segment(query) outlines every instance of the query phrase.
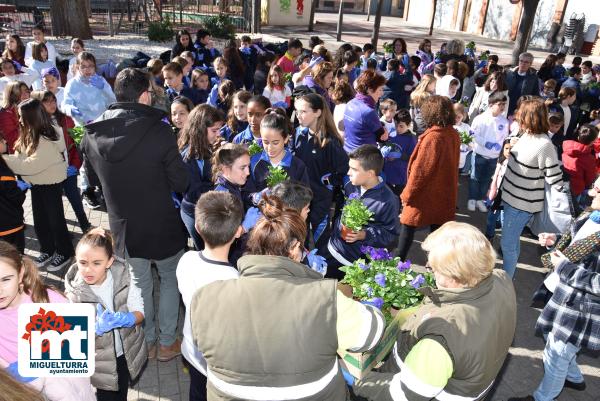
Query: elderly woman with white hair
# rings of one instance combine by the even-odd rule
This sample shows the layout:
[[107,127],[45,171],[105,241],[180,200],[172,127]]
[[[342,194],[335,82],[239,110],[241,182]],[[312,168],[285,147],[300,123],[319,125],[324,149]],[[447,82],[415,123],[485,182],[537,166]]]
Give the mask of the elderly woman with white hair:
[[458,399],[481,400],[487,394],[503,364],[514,335],[516,323],[516,298],[512,282],[505,272],[494,268],[496,255],[490,243],[478,229],[465,223],[448,222],[427,237],[423,244],[423,249],[428,252],[428,266],[435,275],[437,289],[424,288],[426,296],[421,306],[402,326],[392,354],[382,372],[372,372],[352,386],[355,394],[376,401],[439,399]]

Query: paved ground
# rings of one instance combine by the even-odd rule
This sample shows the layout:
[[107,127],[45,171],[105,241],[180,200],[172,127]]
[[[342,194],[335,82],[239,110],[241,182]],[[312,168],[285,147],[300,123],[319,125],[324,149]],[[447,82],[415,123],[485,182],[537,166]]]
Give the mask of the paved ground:
[[[522,237],[522,251],[515,282],[518,301],[518,324],[515,339],[504,371],[497,381],[496,391],[487,400],[502,401],[512,396],[531,393],[541,379],[543,371],[542,359],[543,341],[534,335],[533,328],[540,311],[529,307],[531,294],[544,277],[544,272],[539,266],[539,248],[533,240]],[[129,400],[156,400],[183,401],[188,399],[189,377],[179,357],[178,358],[167,363],[150,362],[139,381],[129,392]],[[567,389],[559,396],[558,401],[596,401],[600,399],[600,364],[597,355],[581,355],[578,359],[588,385],[587,391],[582,393]],[[482,229],[485,225],[484,214],[477,212],[467,212],[465,204],[466,180],[462,176],[460,190],[461,198],[457,214],[457,220],[468,222]],[[32,217],[29,196],[26,204],[27,240],[27,253],[36,257],[38,248],[32,225]],[[416,235],[417,240],[410,254],[411,259],[417,264],[424,265],[424,255],[419,245],[427,233],[423,230]],[[68,225],[75,241],[82,236],[68,201],[64,198]],[[93,225],[108,228],[107,214],[100,211],[89,211],[89,218]],[[50,282],[60,286],[60,274],[64,274],[64,270],[58,274],[42,272]],[[182,319],[183,309],[180,307],[180,323]],[[499,244],[499,238],[496,238],[495,245]]]
[[[408,50],[412,55],[416,51],[420,41],[425,38],[429,38],[432,42],[434,52],[439,50],[441,44],[452,39],[462,39],[466,43],[472,40],[476,43],[478,51],[489,50],[500,57],[500,64],[510,64],[513,42],[496,40],[473,34],[435,29],[431,37],[427,35],[428,27],[421,26],[408,23],[399,18],[391,17],[382,17],[379,38],[379,50],[381,51],[384,41],[391,41],[398,36],[406,39]],[[331,51],[335,51],[344,41],[360,45],[370,42],[370,37],[373,30],[373,18],[366,22],[366,15],[344,14],[342,42],[336,42],[337,22],[338,14],[330,13],[316,13],[315,18],[315,27],[314,32],[308,32],[306,26],[294,26],[276,27],[266,26],[262,28],[262,36],[269,41],[274,40],[279,41],[294,36],[300,38],[306,45],[311,35],[317,35],[326,42],[326,47]],[[529,49],[535,55],[535,64],[539,67],[548,53],[540,49]],[[585,57],[596,63],[600,63],[600,57]],[[570,64],[570,56],[566,62]]]

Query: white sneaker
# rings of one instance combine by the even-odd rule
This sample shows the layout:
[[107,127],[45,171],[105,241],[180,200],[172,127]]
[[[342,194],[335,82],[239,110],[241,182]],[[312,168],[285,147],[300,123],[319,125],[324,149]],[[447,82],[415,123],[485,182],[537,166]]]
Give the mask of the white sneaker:
[[471,198],[468,202],[467,206],[468,210],[472,212],[476,210],[476,201],[472,199]]
[[487,213],[489,211],[482,200],[478,200],[476,203],[477,209],[481,212]]

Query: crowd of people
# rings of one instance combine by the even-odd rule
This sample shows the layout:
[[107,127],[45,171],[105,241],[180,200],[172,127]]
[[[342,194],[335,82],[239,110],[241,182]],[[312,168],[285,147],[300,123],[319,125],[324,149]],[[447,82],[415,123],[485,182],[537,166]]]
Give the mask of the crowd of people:
[[[374,400],[483,399],[491,388],[512,343],[516,324],[516,302],[513,284],[520,251],[520,235],[533,218],[549,214],[552,189],[572,195],[568,207],[576,221],[564,232],[539,232],[539,244],[553,250],[545,259],[556,280],[546,280],[540,287],[545,306],[537,324],[546,341],[543,382],[527,400],[550,401],[564,388],[586,389],[575,359],[580,348],[599,349],[600,277],[596,236],[600,233],[600,138],[600,66],[576,57],[567,69],[564,54],[550,55],[536,71],[531,53],[520,54],[518,66],[501,66],[497,56],[452,39],[435,53],[426,38],[410,56],[404,38],[394,39],[391,52],[379,56],[371,44],[328,49],[317,36],[306,45],[292,38],[283,46],[263,45],[244,35],[217,51],[207,30],[179,31],[169,57],[151,58],[144,68],[123,68],[110,84],[81,39],[72,39],[73,58],[57,67],[57,53],[40,28],[33,28],[33,40],[25,45],[18,35],[8,35],[1,61],[0,162],[0,313],[0,364],[17,382],[52,399],[126,400],[130,381],[140,376],[147,359],[170,360],[182,354],[190,373],[190,400],[345,400],[352,394]],[[345,272],[339,269],[362,257],[365,247],[386,248],[407,262],[417,229],[432,231],[423,246],[436,282],[418,311],[405,323],[385,367],[357,380],[338,365],[337,349],[360,352],[372,349],[383,335],[384,319],[377,307],[348,298],[337,287]],[[24,302],[91,302],[96,308],[96,371],[90,380],[28,378],[18,375],[16,309]],[[485,232],[455,220],[460,175],[468,176],[468,211],[488,214]],[[372,217],[359,231],[342,224],[343,207],[348,200],[360,199]],[[34,261],[25,256],[24,201],[28,190],[40,254]],[[71,204],[84,237],[74,247],[65,218],[63,193]],[[84,207],[107,210],[111,232],[90,226]],[[38,269],[56,272],[64,279],[64,293],[43,284]],[[177,337],[179,299],[186,305],[182,341]],[[494,270],[497,255],[492,243],[499,227],[502,269]],[[155,311],[152,265],[158,270],[160,297]]]

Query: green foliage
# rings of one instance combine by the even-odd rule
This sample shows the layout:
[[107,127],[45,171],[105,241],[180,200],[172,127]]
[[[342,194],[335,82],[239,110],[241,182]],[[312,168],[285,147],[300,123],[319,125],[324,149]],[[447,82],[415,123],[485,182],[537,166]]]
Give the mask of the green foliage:
[[288,179],[289,178],[285,170],[280,166],[275,167],[271,166],[268,167],[269,173],[267,177],[267,187],[272,188],[276,185]]
[[465,47],[467,49],[471,49],[469,50],[475,51],[476,47],[476,45],[474,41],[471,41],[467,43]]
[[284,77],[285,82],[291,82],[292,80],[292,74],[290,73],[286,73],[285,72]]
[[161,21],[150,22],[148,26],[148,36],[149,40],[154,41],[164,42],[171,41],[174,35],[172,24],[168,15]]
[[367,208],[359,198],[349,198],[343,208],[341,220],[342,224],[353,231],[360,231],[371,219],[374,213]]
[[384,249],[378,249],[370,247],[360,247],[366,258],[359,259],[350,266],[345,266],[339,269],[345,272],[345,276],[341,283],[350,285],[353,290],[353,297],[380,307],[388,323],[391,319],[390,308],[405,309],[419,304],[424,296],[417,289],[426,286],[435,287],[435,281],[431,273],[420,274],[412,270],[410,261],[402,262],[399,257],[394,258]]
[[249,155],[252,157],[253,156],[256,154],[260,153],[264,150],[263,149],[260,144],[258,144],[256,140],[255,140],[251,142],[248,148]]
[[469,145],[473,140],[472,133],[473,132],[463,131],[459,132],[459,133],[461,144]]
[[394,48],[393,44],[388,42],[384,42],[383,44],[384,52],[387,53],[394,53]]
[[210,16],[205,19],[203,23],[205,28],[210,32],[212,36],[216,38],[227,39],[235,39],[235,35],[236,29],[230,18],[227,14],[218,14],[220,15]]
[[84,128],[81,126],[76,126],[76,127],[68,129],[68,132],[71,137],[77,145],[81,145],[80,144],[85,132]]

